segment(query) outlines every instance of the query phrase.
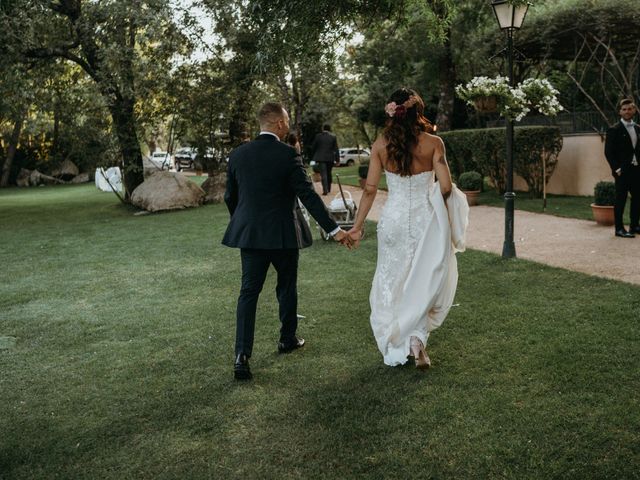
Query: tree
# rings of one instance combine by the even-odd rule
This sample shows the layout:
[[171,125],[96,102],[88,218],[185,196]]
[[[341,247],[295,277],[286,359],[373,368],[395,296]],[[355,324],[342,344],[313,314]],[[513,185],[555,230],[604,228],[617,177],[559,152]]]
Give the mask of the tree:
[[9,40],[13,45],[19,45],[18,50],[23,60],[60,58],[77,64],[96,84],[111,115],[115,135],[118,141],[124,169],[125,197],[129,198],[130,194],[143,180],[142,156],[139,143],[136,110],[139,100],[150,92],[141,91],[138,81],[150,75],[162,76],[168,74],[170,60],[175,53],[185,49],[185,40],[172,20],[172,13],[168,0],[105,0],[98,2],[83,0],[26,1],[17,0],[11,12],[3,12],[3,22],[11,26]]
[[[640,97],[640,42],[637,33],[640,28],[640,6],[636,0],[607,0],[591,1],[563,0],[556,2],[547,2],[543,7],[536,10],[518,37],[517,48],[543,71],[555,71],[560,83],[567,83],[563,93],[575,110],[581,106],[597,110],[605,125],[617,114],[617,101],[624,96],[635,98]],[[563,79],[558,72],[564,71]]]

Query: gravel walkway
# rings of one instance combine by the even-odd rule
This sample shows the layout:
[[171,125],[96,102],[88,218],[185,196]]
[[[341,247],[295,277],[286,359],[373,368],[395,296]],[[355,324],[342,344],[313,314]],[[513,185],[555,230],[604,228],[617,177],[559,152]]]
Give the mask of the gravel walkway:
[[[515,240],[517,257],[570,270],[640,285],[640,235],[633,239],[626,239],[615,237],[613,227],[602,227],[591,221],[559,217],[516,210],[515,215]],[[471,208],[467,238],[468,248],[501,254],[504,238],[504,209],[495,207],[477,206]],[[377,221],[387,197],[386,191],[379,191],[368,219]],[[355,201],[359,205],[362,192],[360,188],[345,186],[351,192]],[[337,185],[333,185],[332,194],[322,198],[328,203],[338,191]],[[316,190],[320,192],[321,188],[319,183],[315,183]]]

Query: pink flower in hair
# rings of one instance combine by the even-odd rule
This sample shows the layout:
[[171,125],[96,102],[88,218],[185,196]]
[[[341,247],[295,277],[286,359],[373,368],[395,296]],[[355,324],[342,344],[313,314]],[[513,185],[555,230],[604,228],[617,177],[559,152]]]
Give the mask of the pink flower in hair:
[[391,102],[386,105],[385,110],[386,113],[389,117],[393,117],[394,116],[396,111],[397,105],[395,102]]
[[417,102],[417,97],[412,95],[402,104],[398,105],[394,102],[389,103],[385,106],[385,110],[386,114],[390,117],[403,118],[406,114],[408,109],[414,106]]

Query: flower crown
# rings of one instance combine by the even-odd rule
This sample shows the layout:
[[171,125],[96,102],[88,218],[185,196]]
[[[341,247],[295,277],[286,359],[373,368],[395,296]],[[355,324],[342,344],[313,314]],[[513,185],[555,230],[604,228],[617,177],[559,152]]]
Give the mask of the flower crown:
[[411,95],[404,103],[399,105],[394,102],[390,102],[385,106],[385,110],[386,114],[390,117],[403,118],[406,114],[407,110],[412,107],[416,104],[418,100],[415,95]]

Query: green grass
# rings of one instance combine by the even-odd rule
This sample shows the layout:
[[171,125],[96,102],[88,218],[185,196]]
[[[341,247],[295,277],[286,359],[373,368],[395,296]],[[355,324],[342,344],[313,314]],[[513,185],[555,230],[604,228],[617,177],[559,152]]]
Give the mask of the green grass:
[[356,253],[319,241],[301,254],[299,290],[300,333],[309,343],[300,351],[282,357],[276,353],[278,324],[272,271],[259,304],[252,382],[238,383],[232,379],[234,320],[240,270],[238,252],[219,245],[228,217],[223,206],[136,217],[110,194],[97,192],[91,185],[0,191],[0,265],[0,337],[16,338],[0,345],[0,479],[64,478],[329,479],[355,478],[532,479],[638,478],[640,469],[640,337],[637,326],[640,288],[519,260],[506,262],[493,255],[472,251],[459,255],[460,280],[456,303],[444,325],[431,336],[429,350],[434,367],[424,375],[410,366],[391,368],[383,365],[368,324],[368,295],[376,257],[375,236],[370,234]]
[[[593,220],[593,215],[590,206],[594,199],[593,197],[585,196],[547,195],[546,210],[542,199],[531,198],[529,194],[525,192],[516,192],[515,209],[538,213],[544,213],[563,217],[567,217],[588,220]],[[481,193],[478,204],[500,207],[504,207],[504,197],[493,190],[488,190]]]

